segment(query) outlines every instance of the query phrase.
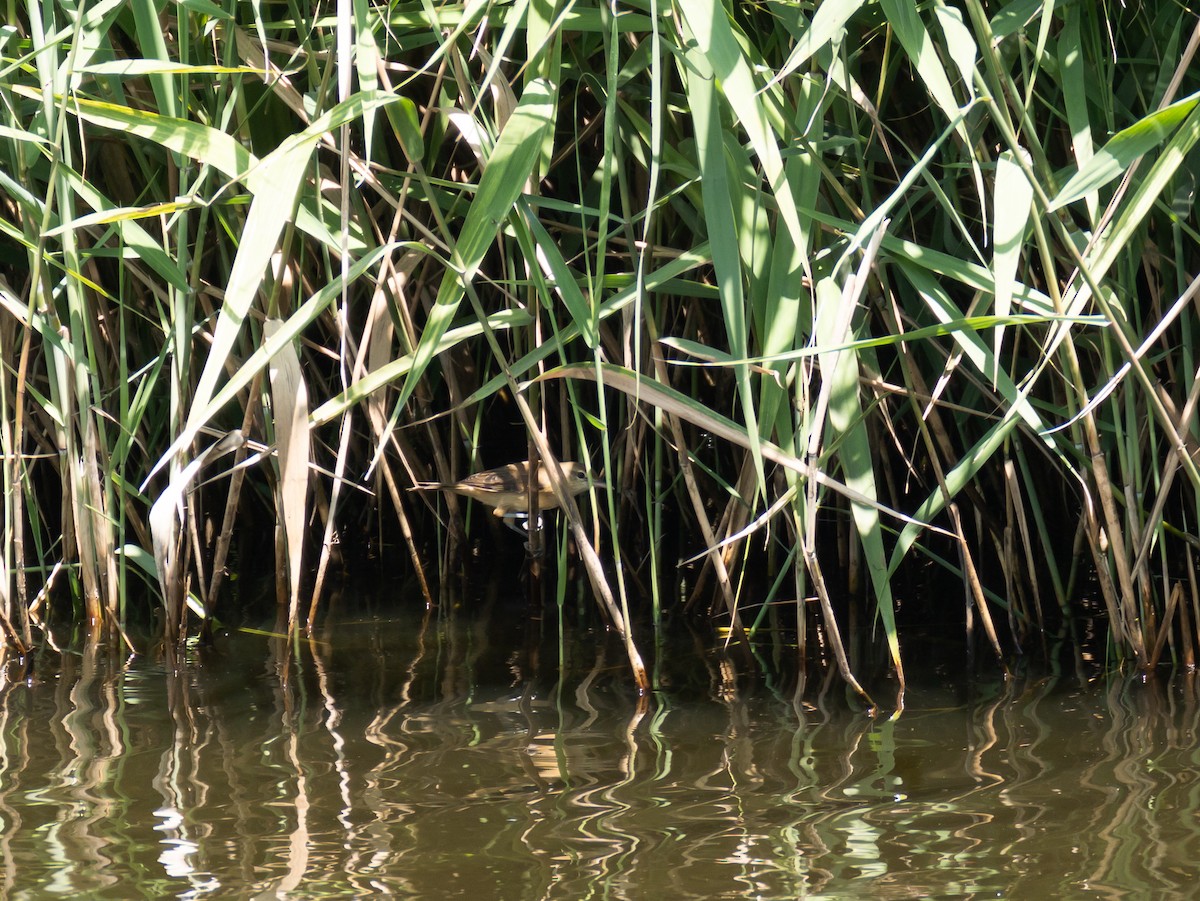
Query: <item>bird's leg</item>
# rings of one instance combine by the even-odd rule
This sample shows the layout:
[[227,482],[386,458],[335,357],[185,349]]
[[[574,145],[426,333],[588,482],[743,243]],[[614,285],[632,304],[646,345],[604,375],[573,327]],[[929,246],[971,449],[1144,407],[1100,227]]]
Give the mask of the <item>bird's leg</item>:
[[[503,514],[503,520],[506,526],[521,535],[527,536],[529,531],[529,513],[522,511],[516,511]],[[534,525],[534,529],[540,531],[543,527],[543,520],[541,515],[539,514]],[[530,551],[530,545],[528,541],[524,544],[526,551]]]
[[[519,534],[527,534],[529,530],[529,513],[522,511],[513,511],[515,512],[504,513],[502,517],[506,526]],[[533,528],[539,531],[543,528],[543,517],[539,514]]]
[[[506,512],[502,516],[504,524],[515,532],[520,535],[527,535],[528,531],[528,524],[529,516],[527,512],[521,511]],[[540,529],[542,524],[540,515],[535,527]]]

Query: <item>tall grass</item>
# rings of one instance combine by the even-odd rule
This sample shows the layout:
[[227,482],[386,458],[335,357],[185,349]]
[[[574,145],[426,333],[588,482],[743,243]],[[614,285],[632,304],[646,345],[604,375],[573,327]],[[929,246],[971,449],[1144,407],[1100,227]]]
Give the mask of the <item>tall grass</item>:
[[[1165,660],[1192,667],[1200,640],[1200,601],[1191,560],[1197,537],[1196,237],[1197,15],[1184,5],[881,1],[831,3],[421,4],[13,3],[0,34],[0,438],[4,452],[3,624],[10,648],[31,647],[53,588],[76,600],[78,619],[98,634],[129,622],[132,572],[156,586],[169,644],[212,616],[238,529],[275,528],[281,604],[293,629],[318,616],[331,554],[361,528],[362,501],[407,547],[401,562],[431,604],[429,537],[443,508],[455,536],[466,512],[452,495],[429,506],[406,488],[526,456],[587,461],[608,485],[581,508],[564,496],[564,520],[606,616],[624,638],[636,683],[649,686],[633,624],[683,605],[718,615],[744,641],[790,626],[802,654],[831,662],[861,694],[853,632],[872,625],[903,693],[905,623],[958,622],[986,637],[999,659],[1102,604],[1113,658],[1149,670]],[[928,563],[953,576],[961,591],[932,591]],[[695,556],[701,568],[681,597],[679,561]]]

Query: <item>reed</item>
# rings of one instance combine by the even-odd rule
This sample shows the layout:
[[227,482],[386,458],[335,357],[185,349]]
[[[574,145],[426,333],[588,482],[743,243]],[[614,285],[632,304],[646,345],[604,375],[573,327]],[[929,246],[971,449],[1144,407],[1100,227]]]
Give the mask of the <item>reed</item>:
[[[1148,670],[1165,661],[1192,666],[1200,639],[1200,602],[1189,560],[1198,536],[1196,286],[1197,21],[1173,5],[1002,3],[629,3],[306,6],[290,2],[104,3],[10,3],[0,45],[0,435],[4,456],[2,624],[9,647],[30,647],[56,588],[98,635],[129,621],[131,574],[153,587],[171,643],[216,612],[238,532],[275,528],[281,600],[295,629],[319,616],[330,560],[364,504],[407,548],[399,560],[431,604],[429,537],[440,515],[407,490],[533,456],[581,462],[606,483],[582,509],[564,494],[562,515],[606,614],[623,636],[637,682],[649,686],[632,626],[645,605],[713,613],[751,644],[789,624],[800,654],[835,665],[852,687],[866,662],[846,632],[872,623],[903,696],[905,624],[961,622],[987,639],[999,661],[1101,604],[1113,657]],[[961,594],[921,588],[927,562],[962,584]],[[450,532],[462,533],[464,508],[446,496]],[[681,560],[698,567],[681,592]]]

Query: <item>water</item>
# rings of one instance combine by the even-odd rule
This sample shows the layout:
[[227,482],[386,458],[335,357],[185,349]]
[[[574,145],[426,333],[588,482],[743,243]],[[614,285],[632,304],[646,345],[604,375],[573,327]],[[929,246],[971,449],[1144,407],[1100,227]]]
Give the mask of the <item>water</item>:
[[570,677],[560,683],[554,623],[524,623],[504,611],[406,621],[344,620],[301,648],[284,683],[278,644],[261,635],[234,633],[175,666],[149,658],[47,653],[34,679],[0,687],[0,884],[3,898],[272,898],[363,897],[518,899],[1193,897],[1200,844],[1197,682],[1088,677],[1077,669],[1048,678],[978,681],[928,678],[910,691],[903,715],[871,719],[848,706],[840,689],[809,686],[807,701],[730,678],[717,653],[674,658],[693,683],[640,702],[629,692],[619,657],[594,635],[566,646]]

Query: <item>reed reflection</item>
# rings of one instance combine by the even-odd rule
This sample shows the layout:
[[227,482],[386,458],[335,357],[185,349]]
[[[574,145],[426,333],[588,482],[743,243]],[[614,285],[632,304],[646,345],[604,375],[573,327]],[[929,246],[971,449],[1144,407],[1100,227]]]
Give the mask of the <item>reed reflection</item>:
[[[957,685],[912,686],[903,716],[870,720],[830,697],[742,692],[734,663],[713,649],[708,691],[676,690],[639,701],[626,690],[619,655],[599,639],[560,645],[552,616],[539,624],[487,603],[469,616],[452,606],[409,621],[340,620],[294,651],[253,633],[221,636],[214,650],[181,660],[63,655],[57,672],[44,665],[38,682],[0,688],[0,844],[4,898],[73,891],[103,897],[375,895],[387,892],[422,898],[472,893],[491,898],[609,897],[736,898],[849,897],[991,892],[1028,897],[1096,891],[1187,895],[1189,864],[1200,851],[1196,737],[1200,722],[1195,683],[1081,682],[1073,676],[980,683],[966,705]],[[681,671],[669,675],[677,687],[697,684]]]

